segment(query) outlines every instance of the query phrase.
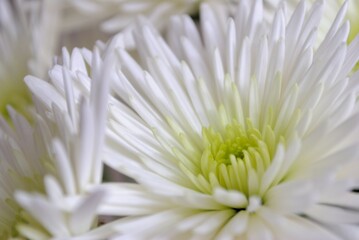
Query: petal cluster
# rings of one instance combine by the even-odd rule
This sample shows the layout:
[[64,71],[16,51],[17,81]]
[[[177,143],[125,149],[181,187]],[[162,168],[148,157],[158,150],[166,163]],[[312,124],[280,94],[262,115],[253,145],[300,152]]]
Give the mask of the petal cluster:
[[[101,182],[103,169],[101,149],[103,140],[107,107],[106,109],[110,77],[105,73],[112,64],[105,64],[98,49],[93,52],[76,49],[71,54],[64,48],[63,53],[62,64],[56,64],[50,72],[51,83],[45,81],[32,76],[26,77],[26,81],[33,95],[36,110],[33,114],[34,123],[30,123],[23,117],[10,108],[13,127],[2,118],[1,125],[1,146],[0,206],[2,210],[0,214],[0,235],[2,239],[21,236],[33,240],[49,239],[54,237],[64,239],[71,239],[76,236],[85,239],[99,239],[109,235],[112,231],[98,229],[94,231],[89,231],[98,225],[97,208],[106,195],[104,191],[96,189],[96,185]],[[92,82],[87,69],[90,65],[92,70]],[[78,91],[78,87],[83,87],[83,92]],[[91,91],[91,85],[95,90]]]

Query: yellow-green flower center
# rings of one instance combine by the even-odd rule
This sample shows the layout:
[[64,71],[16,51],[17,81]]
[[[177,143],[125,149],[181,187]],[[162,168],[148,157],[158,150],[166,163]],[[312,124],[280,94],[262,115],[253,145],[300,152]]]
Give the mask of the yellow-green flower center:
[[254,129],[250,129],[247,133],[238,123],[234,123],[226,126],[225,132],[223,136],[218,132],[211,128],[203,128],[203,138],[206,148],[203,153],[202,157],[209,157],[214,160],[219,164],[223,163],[226,165],[231,164],[230,158],[234,157],[234,158],[243,160],[248,156],[249,152],[253,152],[258,146],[258,138],[261,138],[260,133]]
[[269,167],[274,156],[277,144],[280,139],[275,136],[274,132],[269,125],[262,132],[252,126],[249,120],[245,126],[241,126],[235,119],[232,123],[226,125],[223,130],[215,130],[213,127],[203,128],[202,135],[202,148],[201,152],[192,152],[193,157],[188,161],[175,150],[176,155],[180,160],[180,167],[198,191],[207,194],[212,194],[215,189],[220,188],[238,191],[249,197],[253,195],[257,196],[261,196],[260,189],[260,182],[265,172]]
[[[265,137],[256,129],[250,126],[246,129],[235,121],[231,124],[228,124],[222,134],[211,128],[203,128],[203,140],[205,148],[202,154],[199,175],[202,175],[210,184],[213,188],[219,186],[231,190],[237,190],[248,196],[258,193],[258,182],[263,174],[270,164],[274,149],[269,149],[264,138],[270,134],[273,138],[273,132],[269,127],[265,133]],[[257,181],[253,189],[248,181]]]

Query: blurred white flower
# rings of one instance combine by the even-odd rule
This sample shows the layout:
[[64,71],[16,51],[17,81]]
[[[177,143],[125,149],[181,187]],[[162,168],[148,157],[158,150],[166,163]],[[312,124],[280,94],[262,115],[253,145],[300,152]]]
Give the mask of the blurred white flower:
[[87,16],[92,15],[91,19],[85,18],[89,22],[96,20],[105,21],[102,25],[103,30],[110,32],[116,32],[130,25],[133,26],[134,22],[139,15],[145,16],[157,27],[161,29],[166,25],[171,16],[180,13],[197,14],[201,2],[209,2],[225,4],[230,4],[238,1],[234,0],[170,0],[172,1],[164,0],[85,0],[67,0],[69,4],[77,8],[81,12]]
[[50,67],[55,50],[58,38],[58,23],[59,19],[58,6],[58,1],[50,0],[35,0],[31,1],[23,0],[17,0],[13,1],[7,0],[2,0],[0,3],[0,82],[1,86],[0,91],[0,114],[8,116],[6,109],[7,105],[11,105],[14,108],[24,113],[26,112],[26,108],[31,101],[28,91],[22,79],[28,74],[32,74],[40,77],[44,77],[48,68]]
[[104,32],[111,33],[116,33],[121,30],[126,39],[125,42],[126,46],[131,48],[134,44],[131,32],[135,25],[136,19],[140,16],[145,16],[158,30],[163,30],[171,17],[176,14],[187,13],[195,16],[198,15],[199,6],[202,2],[206,2],[215,5],[217,9],[226,8],[229,12],[235,5],[233,4],[239,1],[237,0],[158,0],[66,0],[68,4],[64,13],[69,17],[63,23],[65,29],[84,28],[89,25],[99,25]]
[[116,69],[117,79],[114,83],[114,97],[111,101],[105,162],[119,171],[135,179],[136,183],[111,183],[103,185],[109,193],[100,209],[101,214],[127,216],[115,224],[119,239],[201,239],[300,240],[304,239],[349,240],[359,239],[359,195],[351,190],[358,188],[359,115],[358,108],[359,73],[350,73],[359,58],[359,37],[347,45],[346,41],[349,33],[349,24],[344,21],[347,4],[342,8],[327,35],[318,48],[314,48],[322,5],[318,1],[308,12],[303,0],[287,23],[284,8],[278,9],[271,27],[263,20],[264,10],[261,1],[242,0],[233,19],[227,19],[226,28],[209,5],[202,5],[199,29],[189,16],[174,17],[168,29],[168,42],[149,24],[142,20],[134,31],[136,51],[130,52],[120,47],[116,51],[119,63]]
[[[26,76],[26,81],[33,94],[36,111],[36,122],[32,125],[14,111],[10,109],[13,125],[13,129],[5,120],[1,120],[0,165],[0,233],[1,239],[20,236],[33,240],[49,239],[54,237],[58,239],[103,239],[112,232],[105,228],[90,230],[98,225],[97,207],[104,197],[104,192],[95,188],[101,182],[103,169],[100,150],[103,142],[107,105],[109,79],[103,72],[109,72],[107,67],[112,64],[104,64],[99,52],[95,50],[93,54],[87,50],[83,50],[89,62],[84,61],[83,55],[79,49],[75,49],[70,55],[64,48],[63,52],[62,65],[55,65],[50,72],[51,84],[45,81],[32,76]],[[92,78],[91,82],[87,70],[91,65]],[[75,89],[81,85],[84,90],[81,94]],[[92,83],[94,91],[89,91]]]

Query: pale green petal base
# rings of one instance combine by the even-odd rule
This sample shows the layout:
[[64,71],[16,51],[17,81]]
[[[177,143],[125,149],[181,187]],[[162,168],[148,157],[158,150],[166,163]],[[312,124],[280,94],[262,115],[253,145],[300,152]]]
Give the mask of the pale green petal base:
[[18,112],[25,116],[27,119],[31,119],[28,108],[32,105],[31,97],[29,92],[25,84],[21,84],[17,83],[19,84],[14,84],[10,86],[6,86],[1,90],[0,91],[0,113],[5,119],[10,120],[9,113],[7,108],[10,107],[14,109]]

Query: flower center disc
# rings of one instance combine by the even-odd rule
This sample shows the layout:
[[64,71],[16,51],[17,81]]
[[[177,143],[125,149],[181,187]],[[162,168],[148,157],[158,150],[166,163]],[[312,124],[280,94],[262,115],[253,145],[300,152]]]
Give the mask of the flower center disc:
[[203,150],[197,163],[197,167],[189,169],[182,166],[181,168],[195,185],[200,192],[210,194],[218,187],[230,190],[234,190],[244,193],[248,198],[252,195],[259,195],[259,188],[262,177],[269,165],[274,154],[276,138],[272,129],[268,126],[261,133],[258,129],[254,128],[249,120],[246,128],[241,126],[238,122],[234,121],[226,126],[223,131],[217,131],[210,127],[202,129]]

